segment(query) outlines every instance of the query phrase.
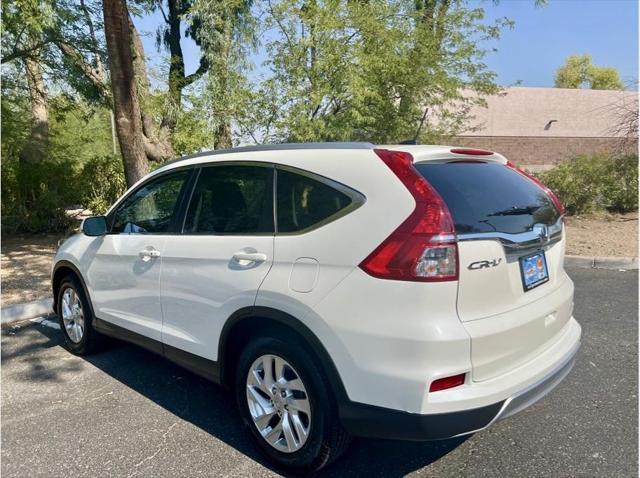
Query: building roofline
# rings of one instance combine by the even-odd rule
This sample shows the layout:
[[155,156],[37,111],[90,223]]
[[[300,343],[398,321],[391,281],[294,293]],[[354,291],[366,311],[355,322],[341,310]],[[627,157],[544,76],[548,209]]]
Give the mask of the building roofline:
[[515,90],[531,90],[560,91],[573,92],[577,94],[606,94],[611,95],[623,93],[631,94],[638,93],[638,89],[602,89],[580,88],[568,88],[550,87],[534,86],[520,85],[518,86],[501,86],[502,91]]

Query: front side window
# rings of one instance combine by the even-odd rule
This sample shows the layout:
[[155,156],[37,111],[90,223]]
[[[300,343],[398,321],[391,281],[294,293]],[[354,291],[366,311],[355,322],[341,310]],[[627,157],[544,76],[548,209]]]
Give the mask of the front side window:
[[299,232],[317,226],[335,216],[341,211],[351,205],[353,201],[351,197],[325,183],[307,176],[284,170],[278,170],[277,181],[277,210],[278,232]]
[[184,225],[184,234],[221,234],[235,235],[250,234],[266,234],[274,232],[273,211],[273,167],[248,165],[207,166],[203,168],[192,196]]
[[171,174],[164,175],[145,184],[125,200],[118,208],[114,217],[112,229],[112,233],[162,233],[169,232],[178,206],[178,199],[189,175],[189,171],[182,171]]

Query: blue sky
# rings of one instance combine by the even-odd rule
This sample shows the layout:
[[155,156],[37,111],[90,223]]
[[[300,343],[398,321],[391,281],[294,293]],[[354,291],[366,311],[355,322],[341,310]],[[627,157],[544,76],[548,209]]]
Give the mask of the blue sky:
[[536,8],[530,0],[504,0],[497,6],[486,7],[488,18],[507,16],[516,22],[513,30],[504,30],[501,38],[495,45],[498,51],[487,58],[488,65],[497,72],[500,85],[508,86],[519,80],[526,86],[553,86],[555,71],[569,54],[591,53],[595,64],[602,66],[612,66],[618,69],[624,82],[638,78],[638,0],[550,0],[546,7]]
[[[512,85],[519,81],[524,86],[553,87],[554,72],[569,54],[591,53],[595,64],[602,66],[611,66],[618,69],[624,82],[638,79],[638,0],[549,0],[549,6],[535,8],[533,0],[503,0],[496,6],[490,1],[472,0],[485,8],[489,20],[505,16],[516,22],[512,30],[505,29],[500,40],[488,46],[495,47],[498,51],[487,56],[486,63],[498,74],[498,83],[504,86]],[[135,20],[140,32],[147,33],[143,38],[148,58],[152,64],[159,65],[164,61],[155,48],[155,30],[162,20],[161,14],[157,13]],[[199,55],[197,45],[185,38],[183,45],[188,74],[197,68]]]

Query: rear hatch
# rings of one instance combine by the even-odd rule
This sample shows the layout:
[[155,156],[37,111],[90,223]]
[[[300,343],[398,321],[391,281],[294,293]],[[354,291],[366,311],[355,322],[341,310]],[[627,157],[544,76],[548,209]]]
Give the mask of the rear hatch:
[[563,222],[560,213],[545,190],[518,170],[497,161],[427,162],[416,163],[415,167],[440,194],[450,209],[458,238],[459,262],[458,315],[471,337],[472,375],[475,381],[491,379],[528,361],[558,339],[571,316],[573,287],[563,268],[564,244]]

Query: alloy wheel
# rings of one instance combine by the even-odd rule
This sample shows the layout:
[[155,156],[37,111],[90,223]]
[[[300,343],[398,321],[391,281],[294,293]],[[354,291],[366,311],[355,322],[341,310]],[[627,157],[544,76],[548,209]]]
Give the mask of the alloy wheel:
[[61,308],[63,323],[67,334],[70,340],[75,343],[79,343],[81,341],[84,334],[85,326],[84,314],[81,301],[77,293],[74,289],[69,287],[63,293],[61,304]]
[[299,375],[287,361],[276,355],[268,354],[261,356],[254,361],[248,372],[246,383],[246,393],[248,406],[253,422],[263,439],[278,451],[289,453],[295,452],[303,447],[309,435],[311,423],[311,410],[307,391]]

